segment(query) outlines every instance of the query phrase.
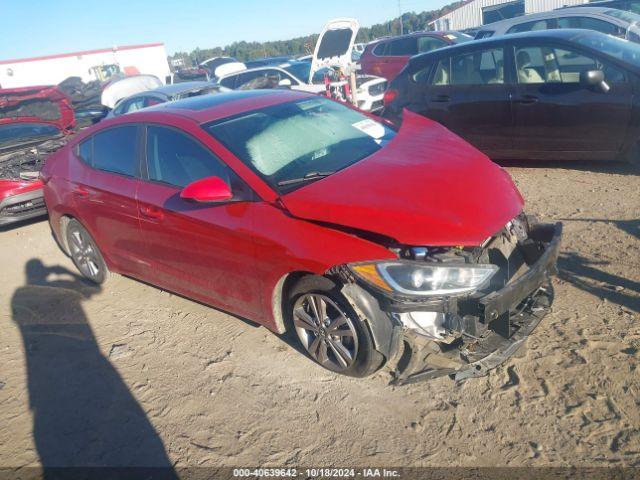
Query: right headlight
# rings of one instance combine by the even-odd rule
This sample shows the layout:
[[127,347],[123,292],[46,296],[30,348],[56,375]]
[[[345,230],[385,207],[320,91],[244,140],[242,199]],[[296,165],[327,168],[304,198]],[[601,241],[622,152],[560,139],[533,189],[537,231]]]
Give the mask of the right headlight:
[[437,296],[461,294],[472,292],[485,285],[498,269],[495,265],[485,264],[436,264],[432,265],[413,261],[382,261],[377,262],[353,264],[349,267],[357,276],[371,284],[387,291],[420,296]]

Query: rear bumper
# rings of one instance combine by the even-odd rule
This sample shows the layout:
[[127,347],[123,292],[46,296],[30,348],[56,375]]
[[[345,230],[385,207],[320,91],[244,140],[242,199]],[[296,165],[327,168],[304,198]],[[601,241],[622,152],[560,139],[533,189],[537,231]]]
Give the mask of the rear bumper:
[[528,254],[537,256],[526,273],[503,288],[473,301],[476,309],[475,322],[484,326],[484,333],[477,337],[466,335],[451,344],[446,345],[423,336],[413,330],[406,329],[403,336],[404,350],[394,372],[393,384],[405,384],[447,375],[456,380],[487,375],[489,371],[503,363],[519,349],[550,309],[553,301],[553,289],[550,282],[550,276],[556,273],[556,264],[562,237],[562,224],[535,225],[529,236],[536,241],[536,249]]
[[34,218],[45,216],[47,212],[41,185],[39,187],[28,191],[7,196],[0,201],[0,226],[8,225],[17,222]]

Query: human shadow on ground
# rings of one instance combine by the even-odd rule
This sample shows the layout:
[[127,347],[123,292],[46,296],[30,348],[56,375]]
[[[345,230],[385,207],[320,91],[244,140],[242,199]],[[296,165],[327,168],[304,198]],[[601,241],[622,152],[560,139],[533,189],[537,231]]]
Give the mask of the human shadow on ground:
[[33,435],[41,463],[54,479],[60,473],[46,467],[162,467],[162,478],[177,478],[160,437],[119,374],[100,350],[82,304],[100,291],[100,287],[89,283],[74,273],[61,266],[45,266],[40,260],[32,259],[25,264],[27,283],[15,291],[11,302],[13,319],[20,330],[24,346],[28,378],[29,403],[33,416]]

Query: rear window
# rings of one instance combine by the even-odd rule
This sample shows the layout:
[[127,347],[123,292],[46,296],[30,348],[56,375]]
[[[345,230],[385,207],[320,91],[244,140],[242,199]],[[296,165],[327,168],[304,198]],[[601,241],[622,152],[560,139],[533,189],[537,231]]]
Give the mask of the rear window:
[[542,30],[546,30],[552,28],[550,21],[545,19],[519,24],[512,27],[506,33],[515,33],[533,31]]

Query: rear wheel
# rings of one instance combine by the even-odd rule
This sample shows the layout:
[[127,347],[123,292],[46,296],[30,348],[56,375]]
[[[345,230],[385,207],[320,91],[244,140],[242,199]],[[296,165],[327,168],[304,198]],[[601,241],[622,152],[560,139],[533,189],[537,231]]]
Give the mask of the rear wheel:
[[308,276],[303,278],[292,288],[287,306],[287,316],[299,342],[311,358],[322,366],[334,372],[356,377],[368,376],[377,370],[383,363],[384,357],[375,350],[371,336],[366,326],[358,317],[334,283],[325,277]]
[[82,274],[88,279],[97,284],[102,284],[109,278],[109,272],[105,262],[94,240],[84,227],[76,220],[73,219],[68,222],[66,229],[66,237],[70,255],[74,264]]

